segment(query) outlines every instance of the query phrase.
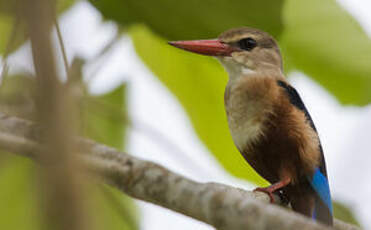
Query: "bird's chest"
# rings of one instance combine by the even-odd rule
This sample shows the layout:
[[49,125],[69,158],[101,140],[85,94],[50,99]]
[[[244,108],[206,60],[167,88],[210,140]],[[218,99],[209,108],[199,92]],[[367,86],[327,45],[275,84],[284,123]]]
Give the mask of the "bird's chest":
[[266,106],[262,98],[256,97],[256,95],[252,95],[248,90],[248,87],[243,87],[237,84],[233,84],[229,83],[226,88],[225,95],[225,107],[228,120],[228,124],[234,142],[237,147],[241,152],[245,150],[247,145],[248,145],[259,140],[263,133],[264,129],[264,121],[266,116],[265,114],[267,110]]

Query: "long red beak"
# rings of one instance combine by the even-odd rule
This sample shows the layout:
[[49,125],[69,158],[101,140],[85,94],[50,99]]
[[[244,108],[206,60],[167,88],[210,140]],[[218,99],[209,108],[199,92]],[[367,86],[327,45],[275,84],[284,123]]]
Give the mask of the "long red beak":
[[181,49],[183,49],[192,52],[204,55],[213,56],[230,56],[233,51],[236,49],[232,47],[227,44],[223,43],[218,40],[192,40],[190,41],[174,41],[168,42],[169,44]]

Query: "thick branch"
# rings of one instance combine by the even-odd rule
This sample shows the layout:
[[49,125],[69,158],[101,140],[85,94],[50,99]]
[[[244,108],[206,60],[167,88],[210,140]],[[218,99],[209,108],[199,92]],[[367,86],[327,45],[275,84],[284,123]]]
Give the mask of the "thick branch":
[[[172,172],[157,164],[134,157],[90,140],[77,138],[77,143],[81,151],[77,156],[82,157],[83,161],[90,170],[104,181],[114,186],[132,197],[159,205],[209,224],[219,229],[271,229],[281,230],[299,229],[304,230],[329,229],[298,214],[276,205],[267,204],[269,197],[263,193],[247,191],[215,183],[198,183]],[[40,129],[31,122],[17,118],[0,114],[0,147],[5,150],[36,159],[42,147],[38,142]],[[358,230],[358,227],[336,220],[335,229],[346,230]]]

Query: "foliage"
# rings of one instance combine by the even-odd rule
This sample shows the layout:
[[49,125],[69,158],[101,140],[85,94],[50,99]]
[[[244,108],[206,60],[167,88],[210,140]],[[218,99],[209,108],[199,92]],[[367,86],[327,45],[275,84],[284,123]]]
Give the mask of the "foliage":
[[0,213],[0,229],[4,229],[35,230],[40,229],[40,214],[37,203],[36,195],[35,165],[28,159],[11,155],[5,155],[4,153],[0,153],[0,184],[1,188],[0,193],[1,204]]
[[[245,26],[257,27],[274,35],[279,41],[282,48],[286,65],[291,70],[295,69],[307,73],[332,92],[342,103],[349,104],[365,105],[371,101],[371,92],[369,88],[371,84],[371,41],[355,20],[333,0],[318,0],[314,1],[294,0],[278,1],[274,0],[256,1],[237,0],[227,1],[223,0],[219,1],[149,1],[119,0],[91,1],[105,17],[115,21],[124,26],[136,23],[144,23],[157,33],[169,39],[197,39],[214,37],[226,29],[234,27]],[[150,48],[147,52],[152,52]]]
[[[138,54],[159,79],[177,98],[188,114],[199,137],[224,167],[232,174],[260,185],[267,184],[246,163],[233,144],[228,130],[223,102],[223,93],[227,78],[226,73],[215,60],[174,49],[166,44],[166,40],[213,38],[226,29],[242,26],[249,26],[259,28],[268,32],[275,36],[279,42],[283,53],[287,73],[294,70],[301,71],[309,75],[336,96],[339,101],[345,104],[365,105],[371,102],[371,41],[355,20],[337,4],[335,0],[316,0],[312,1],[300,0],[237,0],[201,1],[195,0],[183,1],[161,0],[157,1],[143,0],[89,0],[107,18],[112,20],[123,27],[128,28]],[[2,188],[0,195],[10,205],[4,204],[0,210],[0,229],[38,229],[37,209],[32,198],[36,190],[34,182],[34,167],[28,160],[6,155],[0,163],[7,166],[0,169],[0,184]],[[100,142],[122,149],[124,146],[126,111],[122,111],[126,106],[124,98],[126,88],[122,85],[106,95],[93,96],[84,91],[82,110],[83,134]],[[134,210],[130,200],[105,187],[101,188],[93,186],[92,193],[97,203],[104,213],[99,220],[108,229],[137,229],[135,217],[131,216]],[[33,114],[33,105],[29,98],[33,96],[32,80],[23,76],[8,78],[0,90],[0,110],[32,118]],[[13,51],[28,39],[24,23],[17,23],[12,14],[19,0],[0,0],[0,54],[4,54],[5,50]],[[335,214],[348,220],[353,220],[343,207],[335,204]],[[58,12],[62,13],[76,2],[73,0],[59,1]],[[107,205],[111,200],[122,205],[115,206]],[[119,218],[126,215],[127,221]],[[15,194],[17,199],[10,198]]]
[[[86,93],[82,101],[82,121],[84,135],[101,143],[123,150],[127,124],[122,110],[126,107],[126,102],[125,98],[126,93],[126,89],[125,85],[120,85],[113,90],[105,94],[97,96],[93,96]],[[98,190],[95,186],[95,200],[100,208],[98,213],[93,213],[97,216],[100,216],[98,225],[101,226],[100,229],[119,230],[133,230],[139,228],[136,224],[136,211],[132,199],[110,187],[102,185],[98,185]]]
[[[333,0],[322,1],[317,4],[302,0],[286,0],[284,5],[281,1],[267,1],[263,2],[234,0],[226,2],[222,1],[208,2],[191,1],[174,3],[170,1],[151,1],[108,0],[104,1],[91,1],[107,18],[112,19],[124,26],[136,23],[143,23],[157,33],[170,39],[193,39],[218,36],[216,35],[227,28],[244,25],[256,27],[266,30],[277,37],[283,49],[284,57],[287,69],[292,70],[300,70],[309,74],[316,79],[338,97],[343,103],[360,104],[367,104],[371,99],[371,66],[368,62],[371,58],[371,44],[370,40],[355,21]],[[226,73],[212,60],[166,47],[166,41],[155,35],[142,26],[133,29],[131,34],[138,54],[159,79],[170,89],[187,111],[199,136],[228,171],[239,177],[243,177],[260,184],[263,182],[251,169],[247,169],[232,143],[226,125],[222,101],[223,90],[226,80]]]
[[158,33],[170,39],[198,39],[204,37],[215,36],[222,31],[233,27],[250,25],[269,31],[273,34],[278,36],[282,31],[281,11],[283,6],[284,0],[262,0],[258,1],[252,0],[221,0],[217,1],[207,0],[202,1],[196,0],[183,1],[161,0],[157,1],[145,0],[140,1],[132,0],[109,0],[101,1],[89,0],[106,17],[114,20],[122,25],[127,25],[144,22]]
[[[0,54],[4,54],[4,52],[9,52],[13,51],[25,42],[28,38],[25,23],[22,19],[21,6],[20,0],[0,0],[0,50]],[[59,0],[57,6],[57,10],[59,14],[64,12],[76,2],[73,0]],[[19,17],[14,17],[15,13]]]
[[[40,229],[40,221],[41,215],[38,203],[37,171],[34,163],[25,158],[3,153],[0,154],[0,197],[3,204],[0,208],[0,229]],[[125,87],[122,84],[111,92],[97,96],[90,95],[85,91],[82,101],[81,113],[84,126],[84,134],[93,139],[122,150],[124,147],[124,140],[126,128],[125,123],[117,114],[123,114],[122,109],[126,105],[125,100]],[[91,215],[94,216],[94,224],[100,227],[96,229],[125,230],[130,230],[137,229],[136,211],[132,199],[113,189],[102,185],[93,183],[89,185],[88,200],[92,202],[90,205],[91,209]],[[33,119],[35,115],[35,109],[33,100],[35,85],[35,79],[29,76],[18,75],[6,78],[0,89],[0,111],[10,114],[24,117],[28,119]]]
[[287,0],[283,11],[284,31],[280,40],[286,56],[295,68],[306,73],[321,84],[337,97],[340,102],[347,104],[365,105],[371,102],[371,39],[367,36],[358,23],[337,4],[335,0],[316,0],[312,1],[300,0]]
[[355,225],[360,226],[360,225],[357,219],[352,212],[353,210],[349,207],[342,203],[335,201],[333,202],[334,214],[335,217],[348,223],[354,224]]
[[121,85],[112,91],[100,96],[85,96],[83,100],[83,105],[84,109],[82,110],[83,116],[82,120],[84,132],[86,136],[99,142],[116,148],[122,150],[124,149],[125,127],[126,117],[121,110],[126,107],[126,101],[124,100],[125,92],[125,85]]
[[[244,161],[233,145],[227,128],[222,96],[227,77],[225,73],[215,60],[176,50],[166,45],[166,40],[178,40],[212,38],[226,29],[241,26],[249,26],[263,29],[276,37],[280,44],[284,57],[286,73],[294,70],[304,72],[316,80],[336,96],[339,101],[345,104],[365,105],[371,102],[371,41],[356,21],[333,0],[315,1],[296,0],[276,1],[244,1],[240,0],[224,1],[148,1],[118,0],[90,1],[106,17],[126,27],[133,26],[130,31],[137,53],[158,78],[177,98],[187,112],[198,135],[225,168],[233,174],[261,185],[265,183]],[[342,218],[341,212],[335,212]]]

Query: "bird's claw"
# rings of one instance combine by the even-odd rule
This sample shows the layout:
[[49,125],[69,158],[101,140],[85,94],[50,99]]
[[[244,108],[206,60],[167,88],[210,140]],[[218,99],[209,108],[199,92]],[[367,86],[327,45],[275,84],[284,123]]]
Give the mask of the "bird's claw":
[[281,202],[281,205],[286,206],[288,205],[290,201],[289,200],[289,199],[283,190],[279,190],[275,192],[280,198]]
[[270,200],[270,203],[275,203],[275,199],[273,195],[273,192],[268,188],[270,187],[264,187],[266,188],[260,187],[257,188],[253,190],[255,191],[253,192],[257,191],[265,193],[269,196]]
[[280,199],[282,205],[287,205],[289,204],[289,200],[287,196],[286,195],[283,190],[279,190],[273,191],[268,187],[259,187],[253,190],[254,192],[257,191],[265,193],[269,196],[270,200],[270,203],[275,203],[276,201],[274,195],[277,195]]

